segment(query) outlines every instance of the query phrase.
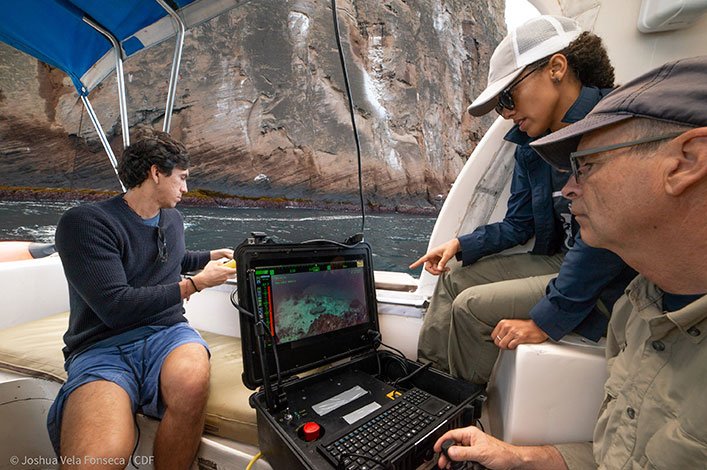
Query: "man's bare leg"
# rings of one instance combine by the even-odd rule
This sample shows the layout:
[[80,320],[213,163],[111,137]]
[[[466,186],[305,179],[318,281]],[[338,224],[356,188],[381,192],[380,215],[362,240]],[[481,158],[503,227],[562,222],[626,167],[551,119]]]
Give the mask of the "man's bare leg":
[[135,439],[134,422],[129,396],[123,389],[113,382],[105,381],[94,381],[80,386],[70,394],[64,407],[61,427],[60,452],[64,460],[61,469],[86,469],[90,468],[113,469],[123,469],[128,463]]
[[196,343],[190,343],[178,347],[167,356],[160,372],[160,391],[166,410],[158,428],[154,446],[155,468],[173,470],[188,469],[193,461],[197,452],[204,425],[206,404],[209,388],[210,366],[207,352],[203,345]]

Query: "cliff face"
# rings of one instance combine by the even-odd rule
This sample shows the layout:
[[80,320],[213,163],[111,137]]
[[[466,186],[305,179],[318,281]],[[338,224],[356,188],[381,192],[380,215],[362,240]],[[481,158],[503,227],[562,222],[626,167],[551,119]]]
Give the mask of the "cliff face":
[[[357,201],[357,160],[341,66],[336,47],[330,2],[310,0],[262,0],[246,4],[187,32],[171,134],[185,142],[192,155],[191,188],[203,188],[237,195],[301,198],[323,201]],[[492,117],[472,118],[464,109],[485,86],[490,54],[505,33],[502,0],[471,2],[461,0],[346,0],[338,2],[340,25],[361,142],[365,197],[371,205],[429,206],[441,201],[476,143],[492,121]],[[4,45],[0,47],[0,185],[118,189],[117,181],[94,130],[68,78],[64,74]],[[130,125],[145,124],[161,128],[173,46],[172,39],[129,60],[125,65]],[[122,147],[115,79],[113,75],[89,96],[117,155]]]

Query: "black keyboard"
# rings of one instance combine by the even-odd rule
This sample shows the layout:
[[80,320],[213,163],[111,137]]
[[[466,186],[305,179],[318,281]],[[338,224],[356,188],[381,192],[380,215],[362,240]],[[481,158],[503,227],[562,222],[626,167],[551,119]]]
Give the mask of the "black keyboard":
[[383,464],[393,452],[423,436],[422,431],[434,423],[453,406],[419,389],[412,389],[397,398],[392,406],[356,425],[344,435],[327,444],[321,444],[317,449],[337,468],[343,468],[347,470],[383,470]]

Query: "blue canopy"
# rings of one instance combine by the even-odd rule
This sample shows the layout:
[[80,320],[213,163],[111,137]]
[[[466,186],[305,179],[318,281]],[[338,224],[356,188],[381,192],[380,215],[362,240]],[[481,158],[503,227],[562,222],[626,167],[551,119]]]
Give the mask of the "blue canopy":
[[[155,0],[7,0],[3,2],[3,13],[0,17],[0,40],[48,64],[64,71],[72,80],[79,94],[84,97],[114,69],[115,62],[110,41],[98,31],[85,22],[83,18],[89,18],[114,35],[120,43],[123,50],[123,57],[127,58],[174,35],[176,31],[168,14]],[[220,14],[244,1],[234,0],[167,0],[183,19],[188,28]]]

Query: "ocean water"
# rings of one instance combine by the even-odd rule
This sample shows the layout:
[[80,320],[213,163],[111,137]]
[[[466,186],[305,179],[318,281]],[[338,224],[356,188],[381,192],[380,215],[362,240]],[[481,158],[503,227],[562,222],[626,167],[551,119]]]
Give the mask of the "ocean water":
[[[187,249],[198,250],[226,247],[233,248],[246,238],[253,231],[265,232],[276,241],[295,242],[321,238],[343,241],[349,236],[361,231],[361,215],[356,213],[300,209],[275,209],[218,207],[214,208],[192,207],[178,207],[184,217]],[[435,217],[392,213],[388,214],[366,214],[365,239],[372,247],[375,269],[419,274],[419,268],[415,273],[406,267],[426,251],[428,240],[435,222]],[[0,240],[28,240],[52,243],[57,223],[62,213],[78,203],[74,201],[58,202],[18,202],[0,201]]]

